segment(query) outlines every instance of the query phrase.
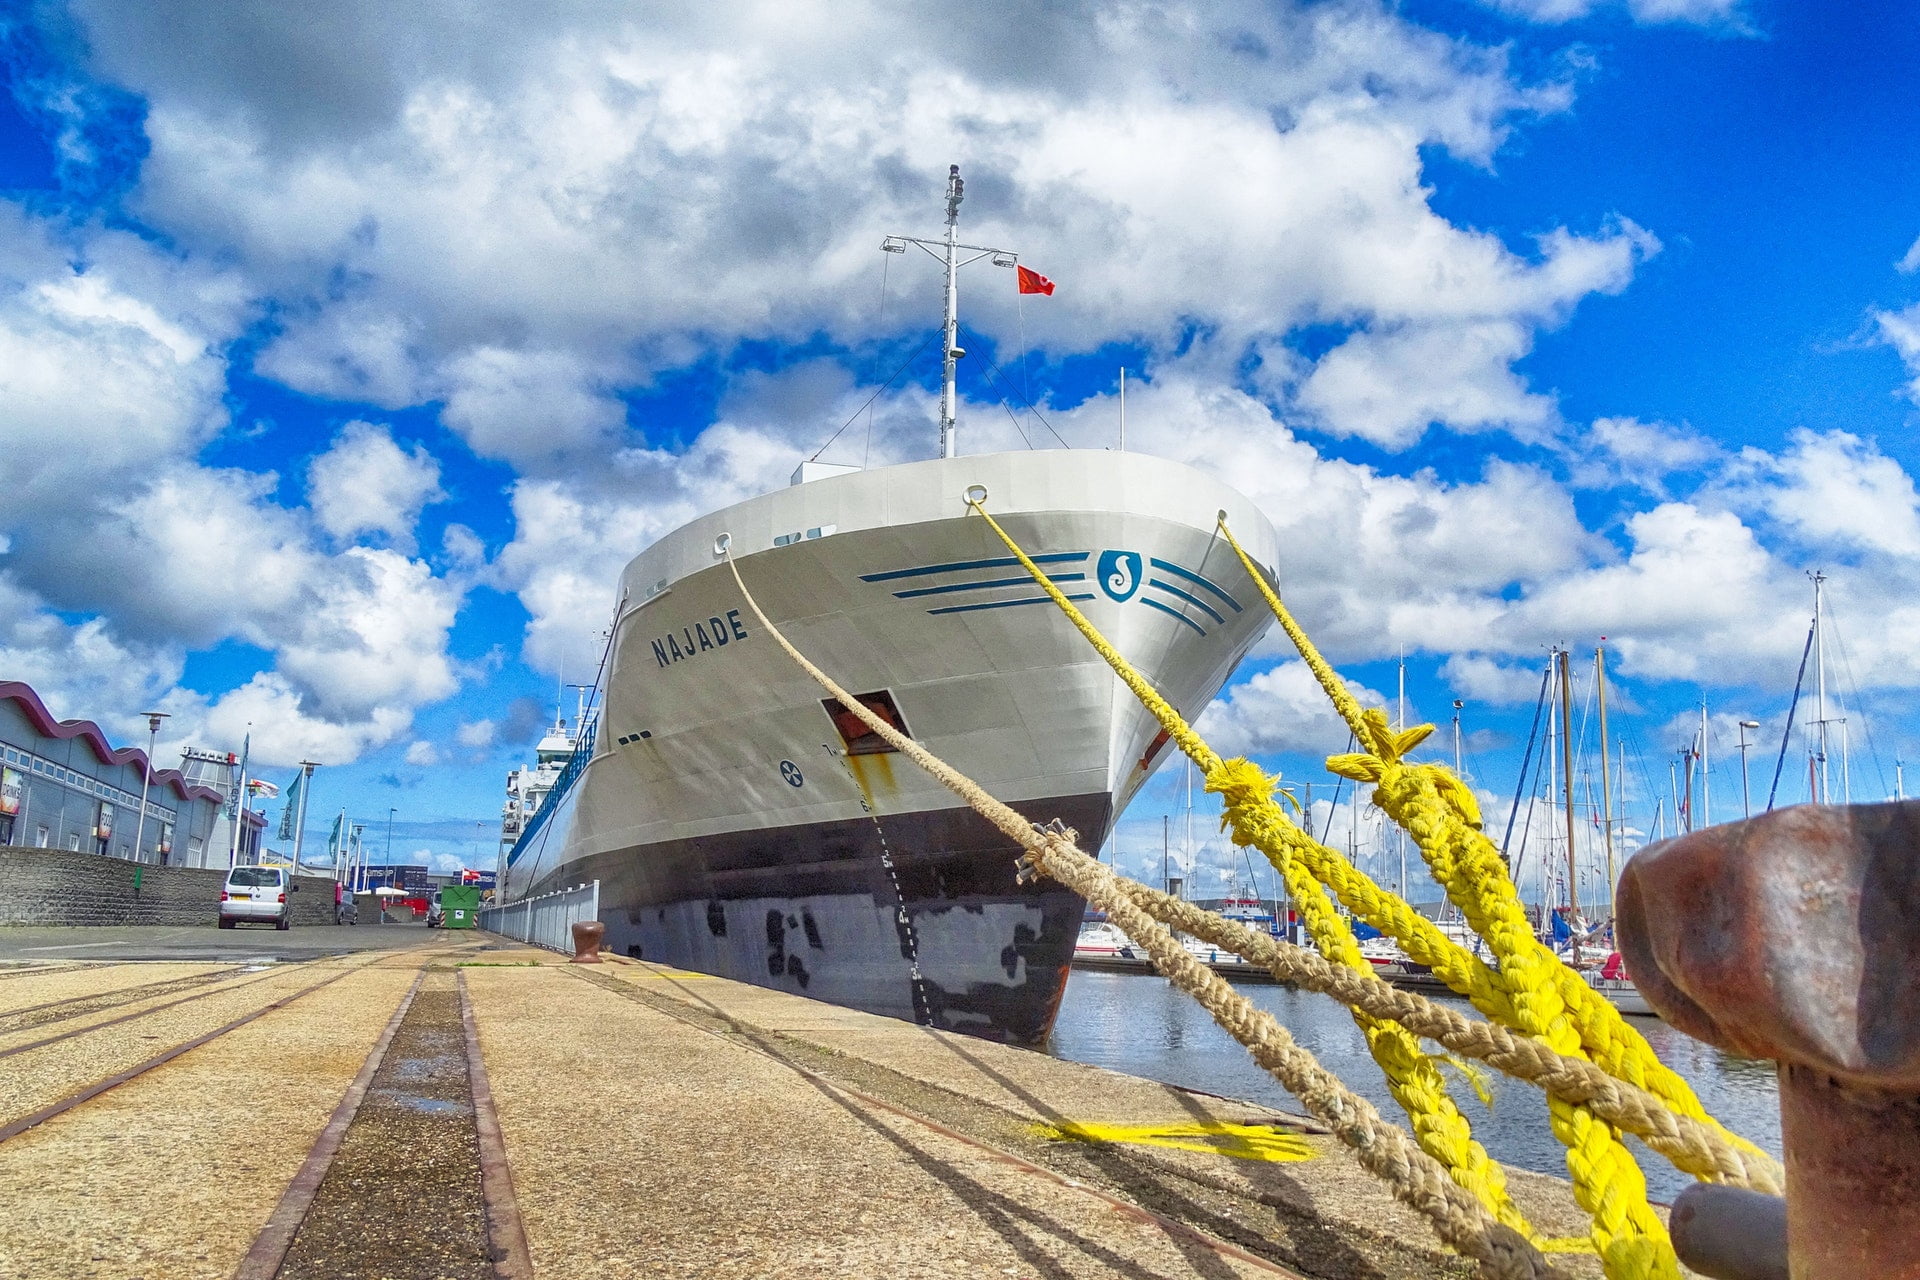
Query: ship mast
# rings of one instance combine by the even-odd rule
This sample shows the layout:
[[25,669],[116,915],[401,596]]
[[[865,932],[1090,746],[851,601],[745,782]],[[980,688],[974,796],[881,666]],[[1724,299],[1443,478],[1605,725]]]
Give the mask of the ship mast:
[[964,196],[964,186],[957,165],[951,165],[947,196],[947,219],[944,252],[945,279],[943,384],[941,406],[941,453],[946,459],[956,456],[957,438],[956,365],[964,353],[957,343],[958,210]]
[[1816,569],[1810,573],[1814,586],[1813,636],[1816,676],[1816,735],[1817,793],[1812,798],[1815,803],[1826,803],[1830,801],[1827,734],[1828,730],[1826,695],[1826,671],[1822,622],[1822,600],[1825,575]]
[[[958,211],[964,197],[964,183],[957,165],[950,165],[946,197],[947,217],[945,235],[939,240],[902,236],[887,236],[880,247],[887,253],[904,253],[908,245],[916,245],[943,263],[945,275],[943,333],[944,338],[943,381],[940,413],[940,435],[941,457],[957,457],[957,413],[956,362],[967,353],[958,345],[958,269],[986,257],[997,267],[1015,268],[1019,255],[1013,251],[963,243],[958,240]],[[974,256],[962,259],[961,251],[970,252]]]

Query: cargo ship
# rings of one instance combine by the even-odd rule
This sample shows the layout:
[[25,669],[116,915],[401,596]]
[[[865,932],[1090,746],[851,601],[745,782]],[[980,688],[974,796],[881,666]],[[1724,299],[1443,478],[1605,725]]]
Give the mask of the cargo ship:
[[950,175],[945,239],[900,241],[939,251],[947,266],[946,355],[939,458],[862,470],[802,464],[789,487],[701,516],[641,551],[622,572],[607,655],[592,707],[550,734],[539,765],[510,797],[498,891],[503,902],[598,880],[607,945],[616,953],[767,986],[942,1028],[1024,1043],[1045,1038],[1066,983],[1085,904],[1053,882],[1016,883],[1017,848],[831,700],[755,624],[725,562],[729,553],[773,624],[872,710],[1038,823],[1060,818],[1096,849],[1167,750],[1166,736],[967,504],[976,498],[1184,715],[1198,717],[1270,622],[1216,523],[1224,515],[1249,553],[1272,573],[1277,537],[1252,501],[1197,469],[1141,453],[1074,448],[960,455],[955,446],[956,270],[968,250],[1009,265],[1016,255],[957,242],[958,172]]

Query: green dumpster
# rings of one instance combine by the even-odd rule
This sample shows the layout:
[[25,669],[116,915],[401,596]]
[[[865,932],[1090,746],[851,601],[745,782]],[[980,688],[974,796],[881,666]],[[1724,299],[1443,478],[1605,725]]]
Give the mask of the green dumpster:
[[474,885],[444,887],[439,893],[443,914],[443,927],[450,929],[471,929],[477,927],[477,916],[481,891],[479,887]]

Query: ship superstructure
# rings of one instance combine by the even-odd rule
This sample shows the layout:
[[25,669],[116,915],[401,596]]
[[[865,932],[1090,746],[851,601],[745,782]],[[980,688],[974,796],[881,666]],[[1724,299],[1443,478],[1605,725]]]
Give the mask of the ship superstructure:
[[[538,813],[552,792],[566,765],[577,749],[580,738],[570,731],[566,719],[556,716],[555,723],[547,729],[535,747],[535,764],[511,770],[507,777],[498,868],[499,876],[504,877],[509,854],[530,820]],[[583,710],[574,723],[584,723],[586,718]]]

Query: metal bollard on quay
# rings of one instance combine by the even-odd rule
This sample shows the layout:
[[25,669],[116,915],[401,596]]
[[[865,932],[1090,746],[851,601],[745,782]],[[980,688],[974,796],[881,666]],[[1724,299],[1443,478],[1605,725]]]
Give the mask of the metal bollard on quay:
[[1799,807],[1700,831],[1647,848],[1629,862],[1620,881],[1616,911],[1619,948],[1641,993],[1670,1025],[1725,1050],[1778,1063],[1787,1192],[1785,1202],[1726,1187],[1699,1184],[1682,1194],[1673,1209],[1674,1242],[1685,1265],[1720,1280],[1920,1280],[1920,801],[1872,805]]
[[601,948],[605,932],[605,924],[596,920],[572,923],[571,930],[574,953],[570,963],[577,964],[602,964]]

